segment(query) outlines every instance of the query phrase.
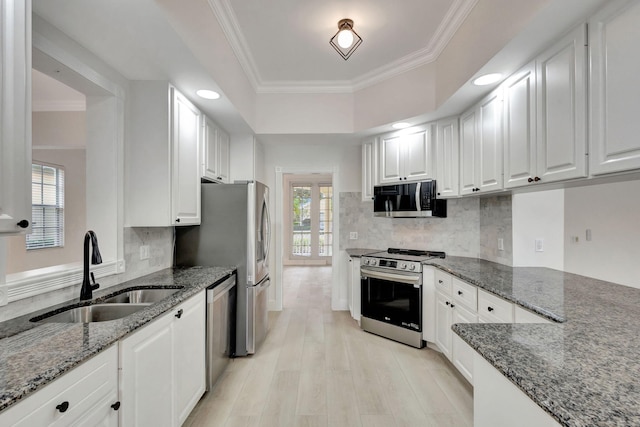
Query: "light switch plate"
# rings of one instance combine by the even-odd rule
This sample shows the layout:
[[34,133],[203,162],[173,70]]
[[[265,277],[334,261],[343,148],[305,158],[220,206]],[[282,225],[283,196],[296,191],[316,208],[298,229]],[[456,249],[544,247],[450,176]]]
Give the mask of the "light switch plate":
[[349,239],[352,240],[357,240],[358,238],[358,233],[356,232],[350,232],[349,235]]
[[538,252],[543,252],[544,250],[544,240],[542,239],[535,239],[535,251]]
[[498,238],[498,250],[500,251],[504,251],[504,242],[503,238]]

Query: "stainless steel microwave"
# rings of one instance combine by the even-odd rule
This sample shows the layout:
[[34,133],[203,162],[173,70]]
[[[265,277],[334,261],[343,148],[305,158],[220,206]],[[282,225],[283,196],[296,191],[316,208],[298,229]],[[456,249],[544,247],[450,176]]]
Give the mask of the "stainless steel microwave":
[[436,180],[427,181],[389,185],[374,186],[374,215],[381,217],[404,218],[429,217],[447,217],[446,200],[436,199]]

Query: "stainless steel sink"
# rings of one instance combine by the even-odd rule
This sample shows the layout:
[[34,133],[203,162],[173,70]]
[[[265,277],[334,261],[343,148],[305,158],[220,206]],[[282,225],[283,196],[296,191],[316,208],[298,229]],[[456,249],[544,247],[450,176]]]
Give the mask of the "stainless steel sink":
[[53,315],[44,315],[31,319],[32,322],[53,323],[85,323],[110,321],[123,318],[147,307],[150,304],[95,304],[86,306],[73,308],[67,310]]
[[168,297],[179,291],[182,287],[178,288],[160,289],[137,289],[125,290],[115,295],[104,300],[103,303],[108,304],[148,304],[156,302]]

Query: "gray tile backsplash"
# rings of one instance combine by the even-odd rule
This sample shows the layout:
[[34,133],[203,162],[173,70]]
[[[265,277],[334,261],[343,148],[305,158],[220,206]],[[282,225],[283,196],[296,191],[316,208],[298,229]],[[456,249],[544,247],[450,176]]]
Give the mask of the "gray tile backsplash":
[[[361,193],[357,192],[340,193],[340,249],[359,248],[385,249],[389,247],[402,247],[416,249],[442,250],[450,255],[482,258],[508,265],[512,265],[511,220],[511,196],[497,196],[485,198],[461,198],[448,200],[447,218],[386,218],[374,217],[372,201],[361,201]],[[505,250],[497,252],[497,237],[503,238]],[[349,240],[349,232],[358,232],[358,240]],[[495,245],[495,252],[490,249]]]

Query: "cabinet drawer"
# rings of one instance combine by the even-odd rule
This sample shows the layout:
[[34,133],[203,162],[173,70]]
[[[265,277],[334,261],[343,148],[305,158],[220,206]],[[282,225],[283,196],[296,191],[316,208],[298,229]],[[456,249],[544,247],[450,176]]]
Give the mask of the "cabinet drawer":
[[488,323],[513,323],[514,317],[514,304],[482,290],[478,290],[478,312],[481,322]]
[[452,278],[452,290],[453,300],[475,313],[477,312],[477,287],[464,282],[456,278]]
[[[118,355],[116,346],[113,346],[73,369],[23,401],[13,406],[0,415],[0,425],[22,427],[52,425],[71,425],[91,413],[100,410],[99,406],[103,405],[108,407],[117,401],[117,389]],[[65,413],[56,408],[60,405],[66,406]]]
[[440,291],[449,297],[451,295],[452,283],[452,276],[448,274],[436,269],[435,272],[435,279],[436,289]]

